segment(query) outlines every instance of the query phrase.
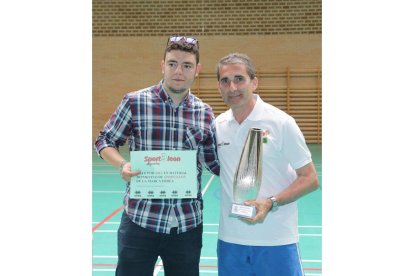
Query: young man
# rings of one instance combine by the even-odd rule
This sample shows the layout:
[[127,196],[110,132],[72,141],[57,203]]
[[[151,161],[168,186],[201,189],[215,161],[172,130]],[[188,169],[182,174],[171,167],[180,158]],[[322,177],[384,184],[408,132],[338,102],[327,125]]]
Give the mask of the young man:
[[[293,118],[281,110],[262,101],[260,97],[254,93],[258,85],[258,80],[255,74],[255,70],[249,57],[243,54],[234,53],[222,58],[217,66],[218,87],[223,100],[231,109],[216,118],[216,134],[218,146],[218,153],[221,166],[220,180],[221,184],[221,211],[219,229],[219,238],[217,251],[219,275],[224,276],[230,275],[291,276],[300,276],[304,275],[298,250],[297,213],[296,199],[318,188],[318,181],[316,172],[302,133]],[[263,130],[266,140],[263,146],[262,179],[260,190],[257,197],[247,201],[243,204],[254,206],[257,214],[252,218],[243,218],[231,215],[231,208],[233,201],[233,180],[244,144],[245,139],[250,128],[258,128]]]
[[[162,259],[165,274],[175,276],[190,276],[199,275],[199,262],[202,244],[202,207],[201,182],[202,164],[214,174],[219,175],[219,165],[216,150],[214,116],[210,107],[192,94],[189,89],[200,70],[198,41],[193,37],[172,36],[168,39],[161,66],[163,77],[159,84],[126,95],[97,138],[95,145],[98,154],[106,161],[119,169],[121,177],[127,184],[124,202],[125,207],[118,233],[118,263],[115,275],[122,276],[152,275],[158,256]],[[130,184],[131,177],[139,175],[139,171],[131,171],[131,164],[122,158],[117,149],[129,139],[129,151],[171,150],[196,150],[197,181],[197,198],[187,199],[131,199]]]

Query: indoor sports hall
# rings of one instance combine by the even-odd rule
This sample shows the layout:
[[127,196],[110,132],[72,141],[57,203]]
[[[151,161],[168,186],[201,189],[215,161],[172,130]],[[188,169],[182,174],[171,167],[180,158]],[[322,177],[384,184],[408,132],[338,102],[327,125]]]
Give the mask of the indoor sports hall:
[[[122,212],[122,201],[125,184],[120,178],[118,170],[107,164],[93,153],[93,220],[92,224],[93,240],[93,276],[105,276],[114,275],[117,258],[117,232]],[[299,211],[299,243],[305,275],[322,275],[322,221],[321,206],[322,188],[300,199],[298,203]],[[220,203],[219,178],[204,171],[202,179],[202,192],[204,200],[204,221],[203,244],[200,263],[200,275],[217,275],[217,267],[216,246],[218,234],[219,209]],[[310,148],[322,187],[321,164],[321,146],[313,143]],[[159,258],[154,275],[164,275],[161,261]],[[127,158],[127,150],[122,150],[123,155]]]
[[[265,101],[281,109],[294,117],[305,137],[318,173],[320,188],[299,200],[299,247],[306,275],[323,275],[322,244],[323,237],[322,224],[322,0],[244,1],[236,0],[220,1],[216,0],[134,1],[119,0],[115,1],[92,1],[93,8],[92,29],[93,54],[92,145],[99,132],[126,93],[147,87],[159,82],[162,77],[160,65],[167,39],[172,34],[196,37],[199,42],[201,70],[190,91],[212,107],[216,117],[227,109],[218,92],[215,66],[220,58],[232,52],[245,53],[253,59],[260,85],[256,92]],[[121,180],[118,170],[99,158],[91,145],[92,163],[92,272],[94,276],[114,275],[117,261],[117,232],[122,212],[125,183]],[[200,275],[217,275],[217,258],[216,251],[220,197],[220,180],[204,170],[202,180],[202,190],[204,201],[204,221],[203,244],[200,266]],[[159,259],[153,275],[164,275],[162,263]],[[119,148],[125,159],[130,160],[126,146]]]

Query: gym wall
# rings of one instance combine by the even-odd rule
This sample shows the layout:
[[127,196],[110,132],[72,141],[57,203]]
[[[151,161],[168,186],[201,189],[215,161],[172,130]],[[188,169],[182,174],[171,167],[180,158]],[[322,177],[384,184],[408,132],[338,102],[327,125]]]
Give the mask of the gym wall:
[[322,51],[321,39],[322,35],[322,1],[271,1],[267,0],[247,1],[190,0],[172,1],[93,1],[93,120],[92,135],[94,139],[126,93],[144,88],[159,82],[162,77],[160,65],[167,39],[171,33],[198,37],[200,47],[201,74],[192,87],[192,92],[212,106],[216,116],[228,108],[222,103],[216,84],[215,65],[220,58],[232,52],[244,52],[252,58],[258,73],[259,85],[257,92],[263,99],[289,113],[296,119],[303,132],[308,143],[322,143],[321,105]]

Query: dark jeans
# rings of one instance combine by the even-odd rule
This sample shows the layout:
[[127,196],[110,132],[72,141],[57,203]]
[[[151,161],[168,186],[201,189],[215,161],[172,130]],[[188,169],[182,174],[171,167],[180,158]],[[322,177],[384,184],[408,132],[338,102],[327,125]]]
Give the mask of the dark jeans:
[[162,259],[165,276],[199,276],[199,263],[202,244],[202,234],[203,228],[201,223],[197,228],[184,233],[177,234],[175,229],[169,234],[163,234],[154,232],[141,227],[131,221],[124,212],[122,216],[121,223],[118,232],[118,262],[116,272],[116,276],[152,276],[158,256]]

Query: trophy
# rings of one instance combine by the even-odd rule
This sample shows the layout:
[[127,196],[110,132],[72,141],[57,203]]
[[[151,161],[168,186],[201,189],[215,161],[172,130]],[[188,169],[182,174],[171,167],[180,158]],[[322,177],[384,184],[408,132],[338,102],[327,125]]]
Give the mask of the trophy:
[[237,169],[235,173],[233,184],[233,202],[231,212],[232,215],[251,218],[255,216],[256,211],[254,206],[243,205],[246,200],[256,199],[258,193],[260,189],[262,173],[262,129],[255,128],[251,128],[246,138]]

